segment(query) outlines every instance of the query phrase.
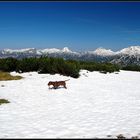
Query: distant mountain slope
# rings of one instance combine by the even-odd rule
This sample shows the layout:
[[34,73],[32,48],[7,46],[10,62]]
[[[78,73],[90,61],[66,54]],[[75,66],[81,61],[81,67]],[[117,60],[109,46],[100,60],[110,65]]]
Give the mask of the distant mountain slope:
[[92,51],[76,52],[72,51],[67,47],[62,48],[64,49],[51,48],[41,49],[29,48],[16,50],[8,49],[0,50],[0,58],[13,57],[17,58],[32,57],[36,56],[37,57],[41,56],[58,57],[62,57],[65,59],[69,59],[84,60],[88,60],[102,62],[109,62],[117,64],[125,65],[132,64],[140,65],[140,46],[130,46],[132,47],[125,48],[119,51],[115,52],[109,49],[99,48],[95,49],[97,50]]

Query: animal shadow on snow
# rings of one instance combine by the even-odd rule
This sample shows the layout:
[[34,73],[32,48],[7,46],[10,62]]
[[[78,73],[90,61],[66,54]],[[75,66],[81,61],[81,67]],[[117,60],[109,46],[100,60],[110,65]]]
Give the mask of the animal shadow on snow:
[[61,89],[67,89],[64,87],[49,87],[49,91],[50,90],[56,89],[55,90],[63,88]]
[[56,89],[54,90],[59,89],[68,89],[62,86],[58,86],[60,87],[49,87],[49,91],[50,90]]

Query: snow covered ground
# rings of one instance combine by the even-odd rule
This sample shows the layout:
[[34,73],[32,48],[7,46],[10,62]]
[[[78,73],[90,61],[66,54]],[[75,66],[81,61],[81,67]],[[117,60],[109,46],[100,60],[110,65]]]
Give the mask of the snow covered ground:
[[[112,138],[116,138],[116,135],[122,134],[128,138],[136,135],[140,138],[140,73],[136,72],[120,71],[119,74],[112,73],[110,74],[102,74],[98,72],[88,72],[85,70],[83,70],[79,73],[81,74],[80,78],[76,79],[70,77],[62,76],[58,74],[54,75],[44,74],[37,74],[36,72],[24,73],[20,74],[13,72],[10,74],[15,75],[20,75],[24,77],[23,79],[15,81],[0,81],[0,98],[8,99],[11,103],[0,105],[0,138],[107,138],[107,135],[111,135]],[[67,89],[63,88],[56,89],[48,89],[47,83],[50,81],[65,80],[70,79],[70,81],[67,81]],[[5,87],[1,87],[1,85],[5,85]]]

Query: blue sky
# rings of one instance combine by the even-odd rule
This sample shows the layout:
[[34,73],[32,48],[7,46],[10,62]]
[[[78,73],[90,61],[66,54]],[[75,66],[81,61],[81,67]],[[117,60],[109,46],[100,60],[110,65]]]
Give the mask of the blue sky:
[[140,45],[140,2],[0,2],[0,49],[9,48],[13,49],[28,48],[42,48],[40,49],[49,48],[59,48],[68,47],[72,50],[76,51],[93,50],[99,47],[101,47],[115,51],[119,50],[123,48],[135,45]]

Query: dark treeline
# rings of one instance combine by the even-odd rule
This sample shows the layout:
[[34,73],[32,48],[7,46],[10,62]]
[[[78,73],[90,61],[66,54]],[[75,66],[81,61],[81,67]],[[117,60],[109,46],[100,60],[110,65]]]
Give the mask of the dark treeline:
[[85,69],[89,71],[99,71],[105,73],[109,72],[110,73],[117,71],[121,70],[119,69],[121,68],[117,65],[109,63],[104,63],[106,62],[102,63],[92,62],[84,61],[80,61],[80,67],[81,69]]
[[135,71],[140,71],[140,66],[136,65],[129,65],[124,67],[123,66],[122,70]]
[[83,61],[69,60],[65,60],[62,58],[43,57],[38,58],[34,57],[30,58],[24,58],[20,60],[19,59],[11,58],[4,58],[0,59],[0,70],[3,71],[9,72],[14,71],[23,73],[22,72],[38,71],[36,72],[41,73],[46,73],[53,74],[58,73],[62,75],[69,76],[76,78],[78,78],[80,69],[85,69],[91,71],[99,71],[105,73],[110,72],[119,71],[120,68],[116,65],[108,63],[103,63],[91,62]]

